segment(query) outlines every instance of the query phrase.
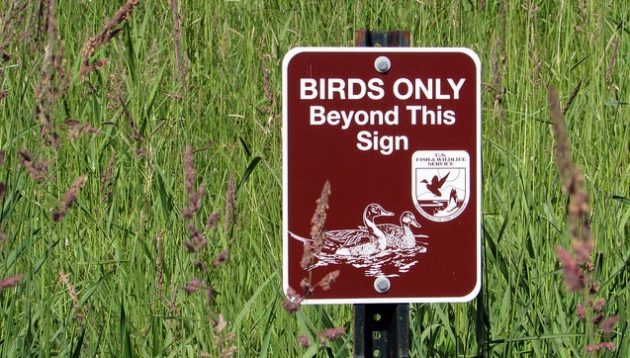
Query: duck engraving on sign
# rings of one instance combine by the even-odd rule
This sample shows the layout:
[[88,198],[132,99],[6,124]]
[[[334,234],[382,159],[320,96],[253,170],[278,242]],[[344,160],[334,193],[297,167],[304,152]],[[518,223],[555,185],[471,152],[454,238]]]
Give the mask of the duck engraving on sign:
[[[306,269],[310,271],[316,268],[336,264],[348,264],[363,270],[366,276],[371,277],[383,276],[396,277],[406,272],[418,262],[415,255],[427,252],[428,243],[418,240],[429,236],[414,233],[412,228],[422,228],[411,211],[404,211],[399,218],[399,225],[391,223],[376,223],[376,218],[394,216],[395,214],[385,209],[379,203],[371,203],[364,208],[363,215],[363,225],[356,228],[331,230],[324,232],[325,241],[320,252],[315,255],[317,261]],[[304,243],[312,243],[313,239],[300,236],[289,231],[289,236]]]

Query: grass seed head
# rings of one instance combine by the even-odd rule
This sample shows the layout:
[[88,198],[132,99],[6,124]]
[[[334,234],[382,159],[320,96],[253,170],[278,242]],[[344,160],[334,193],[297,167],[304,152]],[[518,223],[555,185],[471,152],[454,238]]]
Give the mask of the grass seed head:
[[188,283],[184,288],[185,291],[190,294],[196,292],[200,289],[205,287],[205,284],[200,280],[195,278],[188,282]]
[[283,306],[286,311],[290,313],[294,313],[298,311],[299,310],[301,306],[301,302],[303,301],[303,297],[298,294],[297,293],[293,288],[289,287],[287,290],[286,296],[284,302],[283,301]]
[[590,344],[586,346],[586,351],[587,353],[591,353],[596,352],[602,350],[607,350],[611,351],[611,352],[616,350],[616,346],[615,343],[611,342],[602,342],[600,343]]
[[330,272],[319,281],[318,286],[319,286],[325,291],[329,290],[331,287],[332,283],[334,283],[339,276],[340,275],[340,271],[339,270],[335,270],[335,271]]
[[331,187],[329,181],[326,181],[323,187],[319,198],[316,202],[317,204],[316,209],[313,216],[311,220],[311,232],[310,230],[311,237],[315,242],[315,252],[319,253],[322,244],[324,239],[324,228],[327,216],[326,212],[329,207],[329,199],[331,192]]
[[75,286],[71,282],[67,273],[66,275],[63,271],[59,271],[59,278],[60,282],[64,285],[71,299],[73,308],[76,311],[75,316],[76,321],[82,321],[84,317],[84,313],[81,306],[79,304],[79,300],[77,292]]
[[93,127],[88,123],[81,123],[75,120],[67,119],[65,123],[67,127],[70,139],[74,140],[78,139],[81,135],[86,134],[92,134],[96,135],[102,132],[98,129]]
[[571,160],[571,146],[567,131],[555,88],[551,87],[548,90],[548,94],[550,105],[550,116],[552,121],[555,144],[555,157],[557,166],[564,184],[565,193],[566,192],[570,193],[572,189],[573,177],[574,172]]
[[22,164],[26,169],[33,180],[37,182],[42,182],[45,180],[49,162],[45,161],[38,163],[34,161],[30,153],[23,149],[19,153],[19,158]]
[[620,42],[620,36],[616,35],[614,41],[613,39],[612,47],[608,61],[606,73],[605,78],[606,84],[611,83],[612,76],[614,72],[614,69],[617,58],[617,53],[619,48]]
[[53,221],[57,222],[62,221],[69,209],[73,204],[76,200],[77,195],[87,180],[87,175],[82,175],[73,182],[68,190],[64,195],[62,199],[59,203],[57,209],[52,216]]
[[337,327],[335,328],[329,328],[317,334],[318,338],[319,338],[321,343],[324,344],[330,341],[333,341],[338,339],[345,335],[346,331],[344,327]]
[[570,253],[560,246],[556,247],[557,256],[562,266],[565,283],[569,291],[574,292],[584,288],[584,277],[580,268],[579,268],[577,263]]
[[304,335],[301,335],[297,337],[298,342],[302,348],[308,348],[310,345],[310,341],[308,337]]
[[185,180],[184,185],[189,197],[193,194],[196,177],[196,171],[194,165],[192,149],[191,145],[186,145],[183,155],[184,175]]
[[127,0],[114,14],[112,18],[107,21],[99,33],[85,42],[81,54],[82,59],[81,63],[80,74],[84,77],[91,72],[97,70],[107,64],[108,60],[104,59],[91,63],[91,58],[100,47],[107,43],[120,32],[119,26],[127,20],[133,11],[135,7],[139,4],[139,0]]
[[60,137],[56,131],[56,127],[53,115],[54,107],[60,97],[66,93],[69,82],[65,69],[64,48],[60,35],[55,15],[55,0],[48,0],[41,3],[42,15],[45,21],[45,27],[47,34],[47,42],[44,51],[44,60],[43,58],[39,82],[35,88],[35,116],[40,125],[40,132],[45,144],[56,149],[60,146]]
[[611,333],[618,322],[619,321],[619,317],[620,316],[617,315],[610,317],[603,320],[600,324],[600,328],[603,333]]
[[184,57],[182,57],[181,44],[181,34],[182,30],[181,23],[181,16],[178,9],[178,0],[168,0],[171,10],[172,14],[173,28],[172,33],[176,64],[177,70],[180,83],[183,87],[185,79],[186,74],[184,61]]
[[184,179],[184,184],[188,199],[188,206],[182,209],[182,214],[186,220],[190,220],[201,207],[202,200],[206,192],[203,183],[195,190],[196,175],[196,170],[194,165],[193,151],[191,145],[186,145],[183,155]]
[[20,274],[12,276],[6,278],[2,280],[0,280],[0,292],[4,289],[15,287],[19,281],[20,281],[24,278],[24,274]]
[[236,193],[235,180],[233,174],[230,174],[228,178],[226,194],[225,195],[225,214],[224,229],[227,233],[231,225],[236,224]]
[[184,243],[187,248],[189,252],[193,253],[204,249],[207,244],[206,240],[200,231],[191,223],[188,226],[189,236],[190,234],[190,240],[185,241]]
[[308,277],[304,277],[301,281],[300,283],[300,287],[301,287],[303,291],[305,296],[307,296],[311,295],[314,290],[314,288],[311,283],[310,279]]
[[269,77],[269,71],[266,65],[264,59],[261,63],[261,67],[263,86],[264,92],[267,99],[270,113],[273,109],[274,103],[274,97],[272,89],[270,84]]
[[100,181],[100,188],[102,193],[103,199],[106,203],[110,201],[113,193],[113,179],[114,165],[116,162],[116,153],[114,152],[110,158],[108,162],[107,167],[101,176]]
[[599,298],[593,302],[593,310],[596,312],[602,312],[603,308],[605,307],[606,301],[604,298]]
[[579,320],[584,320],[586,317],[586,308],[583,304],[579,303],[576,307],[576,314]]
[[220,219],[220,214],[217,210],[210,215],[208,216],[205,227],[206,230],[210,230],[216,228],[217,225]]
[[219,253],[213,260],[213,263],[212,263],[214,267],[217,267],[221,265],[226,262],[229,256],[230,251],[229,249],[225,249]]

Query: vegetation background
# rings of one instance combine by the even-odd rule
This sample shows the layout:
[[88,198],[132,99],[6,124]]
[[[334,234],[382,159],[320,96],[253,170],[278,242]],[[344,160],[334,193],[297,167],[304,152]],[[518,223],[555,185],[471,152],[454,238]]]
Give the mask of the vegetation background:
[[[629,357],[630,277],[630,97],[630,2],[624,1],[221,1],[128,1],[120,14],[124,1],[3,0],[0,4],[0,149],[4,153],[0,174],[0,280],[0,341],[0,356],[221,356],[260,357],[303,356],[344,357],[352,355],[351,306],[306,306],[293,315],[284,310],[281,283],[281,58],[294,46],[353,46],[355,29],[410,30],[413,46],[467,46],[479,54],[483,68],[483,220],[485,267],[482,297],[470,303],[411,306],[412,357],[572,357],[586,355],[586,344],[613,341],[617,350],[594,353],[606,357]],[[588,321],[578,319],[575,306],[591,296],[567,292],[555,247],[570,245],[566,215],[568,200],[554,162],[552,128],[546,86],[557,87],[576,164],[582,169],[589,198],[595,247],[593,273],[602,285],[594,297],[607,298],[605,314],[621,318],[611,333],[603,334]],[[344,327],[347,333],[339,339],[321,343],[316,334],[329,327]],[[296,337],[306,335],[310,345],[303,348]]]

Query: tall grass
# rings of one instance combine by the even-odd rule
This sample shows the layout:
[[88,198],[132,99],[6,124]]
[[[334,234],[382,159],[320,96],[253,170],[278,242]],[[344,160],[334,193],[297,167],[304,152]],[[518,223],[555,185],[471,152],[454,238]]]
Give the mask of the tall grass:
[[[0,177],[5,189],[0,202],[0,270],[0,336],[0,356],[216,356],[234,353],[239,356],[351,356],[351,333],[331,342],[320,342],[316,333],[335,326],[351,331],[352,314],[350,306],[309,306],[292,315],[282,310],[281,269],[281,141],[279,107],[282,56],[293,46],[352,46],[355,29],[409,29],[413,46],[467,46],[479,53],[483,66],[483,190],[484,282],[482,295],[476,303],[411,306],[412,356],[581,357],[590,341],[584,324],[575,314],[577,298],[566,292],[555,247],[568,245],[567,200],[554,164],[552,127],[548,115],[547,84],[556,86],[561,103],[568,103],[565,119],[575,162],[583,171],[585,190],[590,193],[591,229],[596,242],[593,273],[608,298],[607,309],[621,318],[610,338],[617,351],[597,353],[604,357],[630,356],[628,324],[630,301],[630,195],[629,54],[628,1],[579,2],[439,1],[408,2],[278,1],[142,1],[107,33],[103,26],[129,1],[99,2],[33,2],[8,0],[0,3],[0,149],[5,154]],[[198,184],[205,183],[206,193],[194,216],[186,220],[181,211],[189,205],[182,155],[190,144]],[[59,223],[51,218],[72,182],[84,175],[87,180]],[[203,233],[207,244],[202,255],[193,259],[183,243],[190,238],[190,224]],[[185,292],[193,277],[212,290],[212,297]],[[109,41],[87,52],[83,46],[100,33]],[[31,176],[33,167],[48,164],[40,180]],[[211,262],[228,248],[227,260],[215,268]],[[45,145],[53,132],[58,135],[58,146]],[[72,135],[72,124],[88,129]],[[54,18],[58,31],[46,25]],[[198,271],[201,258],[208,270]]]

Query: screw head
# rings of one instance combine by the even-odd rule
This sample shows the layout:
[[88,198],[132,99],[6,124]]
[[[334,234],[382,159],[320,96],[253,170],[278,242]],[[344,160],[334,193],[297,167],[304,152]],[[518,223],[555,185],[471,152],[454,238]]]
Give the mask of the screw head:
[[391,287],[391,283],[389,279],[386,277],[381,277],[383,276],[376,278],[374,282],[374,289],[379,293],[385,293],[389,291]]
[[375,70],[381,73],[385,73],[389,71],[391,68],[391,62],[387,57],[383,56],[379,56],[374,63]]

